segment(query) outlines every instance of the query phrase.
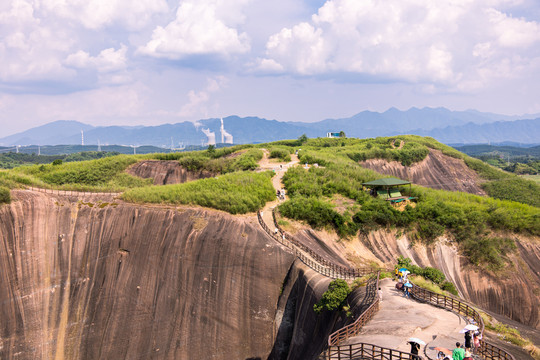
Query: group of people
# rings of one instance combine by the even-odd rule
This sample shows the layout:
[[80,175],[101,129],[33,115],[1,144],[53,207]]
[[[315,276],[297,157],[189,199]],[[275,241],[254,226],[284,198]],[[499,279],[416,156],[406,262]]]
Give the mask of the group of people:
[[283,188],[278,190],[277,189],[276,194],[279,200],[284,200],[285,198],[285,189],[284,190]]
[[472,354],[471,350],[473,349],[471,347],[467,347],[467,345],[471,345],[469,339],[469,344],[467,344],[467,339],[466,341],[465,346],[465,350],[458,341],[456,344],[456,348],[453,350],[451,358],[446,357],[442,358],[442,357],[439,359],[463,360],[473,360]]
[[404,297],[409,297],[410,299],[410,288],[412,288],[412,283],[410,283],[407,277],[408,271],[401,271],[396,268],[395,272],[395,276],[397,277],[396,289],[400,290],[404,292]]

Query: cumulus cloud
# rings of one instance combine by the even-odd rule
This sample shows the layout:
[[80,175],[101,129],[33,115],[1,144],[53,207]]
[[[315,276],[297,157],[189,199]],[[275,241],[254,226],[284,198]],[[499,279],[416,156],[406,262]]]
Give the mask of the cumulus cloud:
[[71,20],[81,24],[88,29],[98,29],[107,26],[120,24],[132,30],[139,29],[145,26],[155,14],[167,12],[168,8],[167,4],[165,0],[139,0],[135,1],[129,0],[42,0],[38,3],[39,8],[50,15]]
[[152,38],[146,45],[139,48],[140,53],[159,58],[179,59],[192,55],[206,55],[211,54],[226,55],[244,53],[250,50],[248,35],[244,32],[240,32],[236,27],[245,20],[241,10],[248,0],[185,0],[180,3],[174,20],[164,27],[158,25],[153,32]]
[[35,16],[33,5],[30,1],[20,0],[13,0],[3,4],[0,10],[0,80],[10,82],[34,80],[38,81],[51,78],[60,79],[67,78],[73,75],[72,71],[64,68],[58,55],[68,50],[73,42],[63,31],[54,31],[50,28],[41,25],[41,20]]
[[80,50],[77,52],[69,55],[65,61],[65,64],[72,67],[81,69],[90,68],[95,69],[99,72],[109,72],[123,70],[126,66],[126,56],[127,48],[123,43],[118,51],[113,48],[103,49],[97,56],[93,57],[87,52]]
[[[540,24],[504,13],[501,7],[511,5],[512,0],[456,1],[406,0],[365,1],[349,0],[328,0],[310,20],[282,30],[269,38],[266,45],[266,56],[258,60],[257,69],[262,72],[286,72],[303,75],[353,73],[377,79],[440,84],[465,89],[481,87],[492,77],[514,77],[516,69],[525,71],[531,60],[539,57]],[[513,55],[509,56],[509,48]]]
[[[118,44],[114,34],[101,37],[99,28],[114,24],[118,28],[123,27],[128,31],[147,22],[150,17],[157,12],[168,10],[165,0],[142,0],[134,3],[126,0],[89,0],[85,1],[49,0],[7,0],[0,3],[0,81],[31,89],[33,84],[47,83],[64,84],[71,82],[70,88],[94,86],[101,84],[114,84],[125,83],[130,77],[127,73],[127,45],[121,44],[119,48],[110,47],[110,43]],[[97,76],[89,76],[88,70],[97,71]],[[87,42],[87,38],[104,39]],[[80,46],[88,46],[91,50],[82,50]],[[98,52],[94,57],[89,52]]]
[[206,87],[200,91],[190,90],[188,93],[188,103],[182,106],[180,110],[177,115],[180,117],[192,117],[197,115],[202,116],[207,116],[208,112],[207,104],[211,98],[211,94],[216,92],[220,90],[226,83],[227,79],[223,76],[219,76],[214,78],[208,78]]

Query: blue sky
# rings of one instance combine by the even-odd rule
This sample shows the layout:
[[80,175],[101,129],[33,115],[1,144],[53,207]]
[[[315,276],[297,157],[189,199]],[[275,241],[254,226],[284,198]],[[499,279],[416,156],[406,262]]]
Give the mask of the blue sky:
[[443,106],[453,110],[475,109],[505,114],[540,113],[540,4],[534,0],[293,0],[50,0],[3,0],[0,5],[0,137],[53,121],[71,119],[94,125],[154,125],[233,115],[256,116],[283,121],[317,121],[328,118],[347,117],[364,110],[383,111],[393,106],[403,110],[413,107]]

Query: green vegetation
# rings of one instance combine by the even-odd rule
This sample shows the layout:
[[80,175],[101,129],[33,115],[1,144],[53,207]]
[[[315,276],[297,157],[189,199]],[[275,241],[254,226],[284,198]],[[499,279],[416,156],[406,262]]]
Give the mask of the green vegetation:
[[297,196],[278,207],[280,211],[284,216],[297,220],[303,220],[309,223],[313,228],[321,228],[329,224],[333,227],[340,236],[345,237],[349,235],[357,234],[358,228],[352,221],[348,220],[343,216],[334,210],[331,204],[316,197],[309,197]]
[[120,153],[114,152],[108,152],[86,151],[84,152],[75,153],[67,155],[41,155],[22,153],[14,153],[12,152],[0,154],[0,169],[11,169],[22,165],[45,164],[60,160],[62,162],[84,161],[98,159],[105,157],[118,155]]
[[500,169],[519,175],[529,174],[532,175],[540,173],[540,146],[530,147],[500,146],[488,145],[466,145],[455,148],[466,154],[472,156]]
[[129,190],[121,195],[124,200],[133,202],[148,203],[191,204],[204,206],[226,211],[233,214],[253,212],[263,207],[266,202],[275,199],[275,193],[271,182],[272,172],[261,173],[243,172],[237,172],[220,176],[216,178],[210,178],[182,184],[159,186],[151,186]]
[[491,316],[479,310],[479,312],[483,320],[485,329],[497,333],[502,340],[507,341],[522,348],[528,352],[535,360],[540,360],[540,349],[533,344],[529,339],[525,338],[520,334],[519,330],[512,328],[507,325],[497,321]]
[[417,275],[414,282],[418,285],[434,292],[443,294],[446,291],[454,295],[459,295],[453,283],[447,281],[443,272],[435,268],[429,267],[425,267],[423,268],[412,264],[411,259],[400,256],[398,258],[398,264],[395,268],[406,268],[410,271],[411,275]]
[[10,203],[11,200],[10,189],[5,187],[0,187],[0,204],[5,203]]
[[49,188],[53,187],[64,189],[88,191],[121,191],[127,188],[139,186],[145,186],[151,183],[151,179],[142,179],[130,175],[124,172],[128,166],[136,162],[139,158],[132,156],[121,155],[112,157],[106,157],[96,160],[64,163],[61,159],[54,160],[53,164],[43,165],[26,166],[20,167],[10,170],[6,177],[7,181],[11,179],[20,184]]
[[319,314],[324,310],[330,311],[343,309],[347,296],[351,293],[351,289],[345,280],[340,279],[336,279],[329,283],[328,289],[322,296],[318,303],[313,306],[314,311]]
[[524,175],[523,178],[527,180],[533,181],[537,184],[540,185],[540,175]]
[[205,151],[187,152],[164,154],[156,154],[151,157],[160,160],[178,160],[180,165],[184,168],[190,171],[208,171],[215,174],[223,174],[238,171],[244,171],[253,170],[258,167],[258,161],[262,158],[263,154],[261,150],[255,148],[251,145],[243,145],[239,146],[218,149],[210,147]]
[[[523,179],[496,169],[476,159],[470,158],[432,139],[413,136],[401,136],[393,138],[361,139],[308,139],[299,154],[301,163],[318,163],[321,167],[312,167],[308,170],[298,167],[289,170],[282,179],[291,199],[280,206],[280,212],[287,217],[308,222],[312,227],[333,229],[342,237],[347,238],[358,230],[365,234],[381,227],[396,228],[405,233],[414,241],[429,243],[444,234],[453,238],[472,262],[496,270],[503,268],[508,256],[515,248],[513,240],[496,235],[495,231],[507,231],[532,235],[540,235],[540,208],[531,206],[540,202],[540,186],[526,187]],[[372,197],[362,189],[362,183],[383,177],[379,173],[360,167],[357,161],[374,156],[391,157],[407,163],[411,159],[420,159],[428,148],[437,149],[450,156],[463,159],[484,178],[494,180],[485,185],[489,192],[501,190],[497,199],[458,192],[436,190],[415,186],[402,188],[403,193],[417,198],[416,207],[406,206],[403,212],[393,208],[388,202]],[[355,201],[361,210],[353,214],[339,214],[330,203],[336,194]],[[412,150],[405,155],[398,152]],[[401,141],[405,141],[405,145],[400,149]],[[407,142],[416,144],[407,147]],[[514,202],[519,198],[523,203]]]
[[282,147],[272,147],[270,150],[269,158],[275,158],[279,159],[284,162],[290,162],[291,158],[290,154],[292,150],[293,149],[289,149]]

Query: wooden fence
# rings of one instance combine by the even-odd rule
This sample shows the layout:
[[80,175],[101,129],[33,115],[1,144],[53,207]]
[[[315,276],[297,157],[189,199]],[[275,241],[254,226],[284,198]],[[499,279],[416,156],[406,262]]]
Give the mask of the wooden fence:
[[380,271],[377,274],[371,277],[366,286],[367,296],[371,305],[358,317],[356,321],[336,331],[329,336],[328,343],[328,347],[336,346],[347,339],[358,334],[364,325],[372,319],[379,309],[379,299],[377,295],[377,290],[379,287],[379,283]]
[[309,248],[294,239],[284,232],[279,230],[279,227],[277,233],[271,230],[264,221],[260,212],[257,213],[258,220],[261,226],[267,233],[271,237],[292,251],[304,264],[321,274],[336,279],[352,279],[373,273],[372,269],[368,267],[362,268],[348,268],[340,266],[326,260]]
[[334,278],[351,279],[374,273],[373,269],[369,267],[351,268],[338,265],[324,258],[314,251],[281,229],[277,222],[276,215],[276,208],[273,208],[272,215],[275,228],[278,229],[278,234],[286,241],[293,245],[294,247],[299,249],[306,253],[319,264],[332,269],[333,273],[337,274]]
[[87,192],[83,191],[65,190],[51,189],[28,186],[25,188],[28,190],[51,194],[55,195],[72,196],[78,196],[80,197],[85,196],[96,195],[119,196],[121,193],[105,192]]
[[484,335],[484,323],[480,314],[470,305],[456,298],[440,294],[438,294],[418,286],[414,286],[411,290],[411,296],[420,301],[426,302],[432,305],[446,309],[471,319],[476,323],[482,336],[478,353],[485,359],[516,360],[513,356],[505,350],[498,347],[490,343],[483,339]]
[[[375,295],[373,302],[359,317],[355,322],[340,329],[330,335],[328,341],[328,348],[320,355],[318,359],[331,360],[362,360],[367,359],[394,360],[415,359],[420,360],[424,358],[404,352],[367,343],[341,344],[347,339],[358,334],[362,327],[375,315],[379,308],[379,300]],[[266,225],[260,212],[257,213],[259,223],[270,236],[288,248],[303,262],[308,266],[323,275],[333,278],[349,279],[366,275],[373,272],[371,268],[350,269],[334,264],[323,258],[312,250],[289,235],[280,228],[276,219],[275,207],[272,214],[275,227],[278,231],[274,232]],[[483,319],[477,311],[467,303],[456,298],[435,293],[415,285],[411,290],[411,295],[416,299],[454,312],[458,314],[474,320],[478,325],[483,338],[484,324]],[[494,360],[516,360],[513,356],[505,350],[482,339],[478,351],[483,359]],[[368,282],[367,288],[378,289],[379,277],[379,272],[374,282],[371,278]]]
[[420,356],[416,356],[412,354],[393,349],[381,347],[373,344],[365,343],[358,343],[349,345],[341,346],[334,348],[318,358],[324,360],[390,360],[409,360],[413,359],[418,360],[423,360],[424,358]]

